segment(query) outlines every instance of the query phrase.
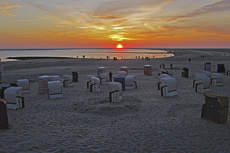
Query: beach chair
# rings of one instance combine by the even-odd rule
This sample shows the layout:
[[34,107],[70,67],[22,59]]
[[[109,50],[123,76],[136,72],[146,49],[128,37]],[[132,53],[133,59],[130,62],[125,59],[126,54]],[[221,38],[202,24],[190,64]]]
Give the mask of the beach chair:
[[195,80],[193,80],[193,87],[195,87],[195,92],[203,93],[204,92],[210,92],[210,79],[206,74],[202,73],[196,73],[195,76]]
[[110,78],[109,73],[100,73],[100,83],[104,85],[104,84],[108,84],[110,82]]
[[128,76],[128,67],[126,66],[121,66],[120,69],[120,71],[125,71],[127,74]]
[[57,98],[62,98],[62,86],[60,81],[49,81],[48,84],[48,96],[50,99]]
[[78,73],[76,72],[72,72],[72,81],[70,82],[78,82]]
[[118,71],[118,77],[123,77],[127,76],[127,72],[125,71]]
[[182,69],[182,77],[187,77],[188,79],[189,75],[189,69],[184,67]]
[[225,68],[224,64],[217,64],[217,73],[225,73]]
[[163,96],[170,97],[178,95],[177,90],[177,82],[175,78],[171,77],[164,77],[160,79],[161,85],[161,96]]
[[5,88],[4,95],[5,100],[7,103],[7,108],[9,109],[13,109],[17,110],[18,109],[23,108],[25,107],[24,102],[24,97],[22,96],[22,92],[23,88],[21,87],[10,87],[6,89]]
[[172,77],[167,74],[160,74],[158,77],[158,90],[162,89],[161,88],[161,78],[168,77]]
[[211,62],[206,62],[205,64],[204,62],[205,71],[207,71],[211,72]]
[[100,79],[96,77],[91,77],[90,88],[90,92],[100,92]]
[[113,78],[114,82],[118,82],[121,83],[122,87],[122,90],[125,91],[125,84],[126,86],[125,81],[125,77],[115,77]]
[[28,79],[19,79],[21,80],[17,80],[17,86],[22,87],[23,91],[22,89],[22,93],[30,93],[30,83]]
[[108,84],[109,96],[109,101],[112,102],[120,102],[122,98],[122,84],[119,82],[111,82]]
[[202,105],[202,108],[201,117],[206,119],[211,120],[217,123],[223,123],[227,122],[228,113],[229,107],[229,102],[228,97],[211,93],[204,93],[205,102],[206,103]]
[[91,77],[96,77],[93,75],[87,75],[87,90],[90,86],[91,80]]
[[45,75],[43,76],[38,76],[38,94],[47,94],[48,92],[48,83],[50,80],[51,82],[53,78],[49,76]]
[[68,87],[72,85],[73,77],[72,75],[63,75],[63,87]]
[[212,73],[212,76],[211,81],[212,85],[217,86],[222,86],[223,85],[222,80],[223,82],[223,75],[219,73]]
[[230,73],[230,66],[227,66],[226,69],[226,74],[229,75]]
[[144,75],[151,76],[152,74],[152,65],[144,65]]
[[212,73],[208,71],[203,71],[203,73],[204,73],[211,79],[210,84],[216,86],[222,85],[223,77],[223,75],[219,73]]
[[100,78],[100,74],[103,73],[105,73],[105,67],[98,67],[97,70],[97,77]]
[[125,77],[125,89],[133,89],[137,88],[136,76],[134,75],[129,75]]

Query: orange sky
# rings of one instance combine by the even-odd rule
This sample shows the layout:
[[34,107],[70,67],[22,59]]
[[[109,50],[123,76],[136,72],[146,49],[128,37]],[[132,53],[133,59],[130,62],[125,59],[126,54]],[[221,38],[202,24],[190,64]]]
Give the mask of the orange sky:
[[0,0],[0,49],[7,48],[115,48],[117,44],[121,44],[126,48],[192,48],[190,47],[198,48],[202,47],[207,48],[230,48],[230,27],[229,23],[230,19],[230,0],[204,0],[200,1],[188,0],[127,0],[120,1],[110,0],[39,0],[35,1],[27,0]]

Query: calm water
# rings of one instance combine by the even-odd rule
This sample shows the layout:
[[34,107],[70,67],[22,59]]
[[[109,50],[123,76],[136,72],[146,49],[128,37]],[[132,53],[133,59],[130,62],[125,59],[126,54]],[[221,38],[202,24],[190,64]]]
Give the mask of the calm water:
[[170,53],[167,53],[167,51],[163,50],[140,49],[25,49],[27,50],[20,49],[16,49],[14,50],[0,50],[0,55],[1,61],[12,61],[12,59],[5,59],[8,57],[17,57],[21,56],[25,57],[30,56],[36,56],[42,57],[40,56],[51,57],[64,57],[83,58],[84,55],[86,59],[87,58],[95,58],[100,59],[98,58],[106,59],[107,55],[111,60],[113,57],[117,57],[119,59],[132,59],[149,57],[152,58],[159,58],[170,57],[174,55]]

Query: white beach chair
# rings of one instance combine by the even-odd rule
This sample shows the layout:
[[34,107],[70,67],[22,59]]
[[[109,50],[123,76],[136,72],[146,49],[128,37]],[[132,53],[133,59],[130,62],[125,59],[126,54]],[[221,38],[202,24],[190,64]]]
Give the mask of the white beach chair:
[[162,89],[161,88],[161,78],[170,77],[172,77],[167,74],[160,74],[158,77],[158,90]]
[[57,98],[62,98],[62,86],[60,81],[49,81],[48,84],[48,95],[50,99]]
[[97,77],[100,78],[100,74],[103,73],[105,73],[105,67],[98,67],[97,70]]
[[22,93],[30,93],[30,83],[28,79],[19,79],[21,80],[17,80],[17,84],[20,88],[21,86],[23,90],[22,89]]
[[222,86],[223,84],[222,83],[223,79],[223,75],[219,73],[212,73],[211,81],[212,85],[217,86]]
[[123,77],[127,76],[127,72],[125,71],[118,71],[118,77]]
[[204,92],[210,92],[210,79],[206,74],[202,73],[196,73],[195,76],[195,80],[193,82],[193,87],[195,87],[195,92],[203,93]]
[[125,76],[125,89],[133,89],[137,88],[137,84],[135,75],[127,75],[129,76]]
[[104,85],[104,84],[108,84],[110,81],[109,73],[100,73],[100,83]]
[[72,75],[63,75],[63,87],[68,87],[72,85],[72,81],[73,79]]
[[25,106],[24,103],[24,97],[22,97],[22,92],[23,88],[21,87],[10,87],[6,89],[5,88],[4,95],[5,100],[7,103],[7,108],[10,109],[14,109],[16,110],[24,107]]
[[96,77],[93,75],[87,75],[87,90],[90,86],[91,80],[91,77]]
[[100,92],[100,79],[96,77],[91,77],[90,88],[90,92]]
[[177,82],[175,78],[171,77],[165,77],[160,79],[161,85],[161,96],[172,97],[172,96],[176,96],[178,94],[177,91]]
[[109,96],[109,101],[112,102],[120,102],[122,98],[122,86],[120,82],[111,82],[108,84]]
[[210,85],[219,86],[217,85],[222,85],[223,77],[223,75],[219,73],[212,73],[208,71],[203,71],[203,73],[204,73],[211,79],[210,83],[212,84]]

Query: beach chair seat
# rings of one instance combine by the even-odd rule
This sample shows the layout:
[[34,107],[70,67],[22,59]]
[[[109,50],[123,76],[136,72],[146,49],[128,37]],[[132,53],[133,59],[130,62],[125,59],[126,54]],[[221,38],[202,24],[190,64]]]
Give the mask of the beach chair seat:
[[175,78],[171,77],[164,77],[160,79],[161,85],[161,96],[163,96],[170,97],[178,95],[177,90],[177,82]]
[[48,84],[48,96],[50,99],[57,98],[62,98],[62,88],[61,81],[49,81]]
[[104,85],[104,84],[108,84],[110,82],[110,78],[109,73],[100,73],[100,83]]
[[228,97],[211,93],[204,93],[205,102],[206,103],[202,105],[202,110],[201,117],[206,119],[211,120],[217,123],[223,123],[227,122],[228,113],[229,107],[229,102]]
[[100,79],[96,77],[91,77],[90,88],[90,92],[100,92]]
[[122,84],[119,82],[111,82],[108,84],[109,96],[109,101],[112,102],[121,102],[122,96]]
[[118,77],[123,77],[127,76],[127,72],[125,71],[118,71]]
[[23,88],[21,87],[10,87],[6,89],[5,88],[4,95],[5,100],[7,103],[7,108],[9,109],[13,109],[17,110],[18,109],[23,108],[25,107],[24,102],[24,97],[22,96],[22,92]]
[[17,84],[20,88],[21,86],[23,90],[22,89],[22,93],[30,93],[30,83],[28,79],[19,79],[18,81],[17,79]]
[[128,75],[126,76],[125,77],[125,89],[133,89],[137,88],[136,76],[134,75]]
[[63,87],[68,87],[72,85],[73,77],[72,75],[63,75]]
[[195,76],[195,80],[193,82],[193,87],[195,87],[195,92],[203,93],[204,92],[210,92],[210,79],[206,74],[202,73],[196,73]]
[[158,90],[162,89],[161,88],[161,78],[168,77],[172,77],[167,74],[160,74],[158,77]]

